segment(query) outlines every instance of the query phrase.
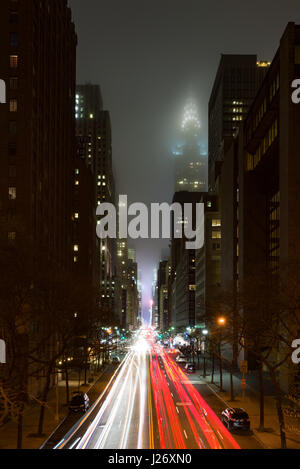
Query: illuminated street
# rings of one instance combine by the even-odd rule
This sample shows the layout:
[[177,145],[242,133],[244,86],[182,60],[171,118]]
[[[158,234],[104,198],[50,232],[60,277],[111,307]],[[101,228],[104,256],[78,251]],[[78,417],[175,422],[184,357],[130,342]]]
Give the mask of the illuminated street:
[[[89,414],[79,421],[71,433],[67,435],[57,448],[88,449],[239,449],[239,445],[225,428],[182,370],[160,345],[156,344],[152,338],[152,334],[142,332],[116,373],[115,377],[108,387],[106,397],[100,408],[93,406]],[[90,422],[88,426],[83,432],[83,423],[87,418]]]
[[219,2],[193,0],[125,1],[119,0],[0,0],[0,450],[50,450],[54,458],[64,450],[99,450],[101,468],[119,463],[143,468],[160,464],[192,464],[203,455],[200,450],[238,450],[300,449],[300,155],[300,0],[283,1]]

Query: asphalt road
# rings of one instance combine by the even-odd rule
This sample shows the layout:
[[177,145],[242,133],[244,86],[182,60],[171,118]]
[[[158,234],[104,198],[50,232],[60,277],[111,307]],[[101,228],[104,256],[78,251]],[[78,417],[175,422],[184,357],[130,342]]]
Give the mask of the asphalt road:
[[154,342],[151,332],[142,332],[107,386],[87,414],[82,417],[60,440],[55,449],[201,449],[258,449],[262,447],[252,434],[232,434],[224,427],[219,418],[222,411],[226,406],[208,385],[196,375],[188,375],[162,347]]

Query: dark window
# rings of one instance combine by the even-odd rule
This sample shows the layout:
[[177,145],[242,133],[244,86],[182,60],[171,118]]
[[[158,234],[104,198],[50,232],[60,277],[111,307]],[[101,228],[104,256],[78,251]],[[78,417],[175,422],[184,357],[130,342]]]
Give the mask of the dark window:
[[10,80],[10,89],[15,90],[19,89],[18,88],[18,78],[16,77],[11,77]]
[[15,156],[16,154],[16,143],[10,143],[9,146],[9,155],[11,156]]
[[18,22],[19,15],[17,11],[12,10],[11,9],[10,14],[9,20],[11,24],[17,24]]
[[10,121],[9,124],[9,134],[12,135],[16,135],[17,131],[17,125],[16,121]]
[[17,170],[15,165],[11,165],[10,167],[9,165],[9,177],[11,178],[15,178],[17,174]]
[[11,47],[17,47],[18,45],[18,34],[14,32],[11,32],[10,35],[9,42]]

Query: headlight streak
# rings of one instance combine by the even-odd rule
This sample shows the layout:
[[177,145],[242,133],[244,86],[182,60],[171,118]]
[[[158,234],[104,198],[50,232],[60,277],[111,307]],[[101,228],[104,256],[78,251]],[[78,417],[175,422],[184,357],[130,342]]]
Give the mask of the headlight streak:
[[128,363],[132,358],[132,353],[129,353],[125,359],[124,363],[106,399],[100,409],[95,419],[86,432],[83,437],[80,443],[76,449],[85,449],[88,443],[96,429],[104,413],[110,402],[115,389],[119,386],[121,380],[127,368]]
[[[98,449],[107,448],[109,445],[109,438],[115,426],[117,420],[124,411],[124,404],[126,405],[121,430],[120,440],[118,444],[118,449],[127,449],[130,444],[129,438],[133,439],[135,434],[137,439],[134,447],[138,449],[143,449],[145,428],[145,416],[147,401],[147,352],[149,348],[147,343],[141,338],[132,349],[127,358],[105,401],[92,424],[87,431],[78,445],[77,449],[93,448]],[[110,411],[106,424],[104,425],[100,435],[97,435],[97,430],[106,412]],[[133,431],[133,423],[137,408],[137,401],[139,401],[137,420],[138,418],[138,432]]]
[[143,444],[145,420],[146,409],[148,388],[147,387],[147,354],[145,353],[139,358],[144,362],[140,368],[142,371],[139,376],[140,382],[140,419],[139,427],[138,442],[138,449],[143,449]]
[[62,439],[60,443],[54,448],[60,450],[66,447],[67,444],[80,428],[86,420],[92,413],[93,411],[100,402],[107,391],[110,387],[116,376],[117,375],[127,359],[128,359],[128,355],[123,362],[122,362],[114,373],[106,387],[95,403],[94,403],[86,414],[77,422],[67,434],[64,439]]
[[[154,448],[154,433],[153,421],[156,413],[159,442],[158,449],[184,449],[196,447],[203,449],[209,448],[216,449],[241,449],[233,437],[224,426],[193,385],[180,367],[166,352],[164,348],[154,343],[151,333],[147,335],[140,333],[123,362],[116,371],[102,394],[93,405],[88,413],[80,420],[57,446],[58,450],[71,444],[70,449],[143,449]],[[82,432],[82,439],[79,430],[88,417],[91,421],[87,429]],[[94,410],[101,404],[100,409]]]

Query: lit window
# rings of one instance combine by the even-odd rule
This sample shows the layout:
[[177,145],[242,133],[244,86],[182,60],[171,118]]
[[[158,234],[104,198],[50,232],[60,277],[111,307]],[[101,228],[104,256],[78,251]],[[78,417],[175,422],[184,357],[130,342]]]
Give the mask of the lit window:
[[9,102],[9,106],[10,112],[17,112],[18,108],[18,103],[16,99],[11,99]]
[[17,192],[17,191],[16,187],[9,187],[8,193],[9,197],[9,200],[16,200]]
[[18,68],[18,55],[10,55],[10,67],[13,68]]
[[79,219],[79,214],[77,211],[74,215],[75,220],[76,219]]
[[221,232],[219,231],[213,231],[212,234],[212,239],[221,239]]
[[8,239],[9,241],[13,241],[16,240],[16,232],[8,232]]
[[78,261],[78,257],[76,256],[74,256],[74,263],[77,263]]
[[79,245],[74,245],[74,252],[79,252]]
[[212,220],[212,226],[215,227],[220,227],[221,225],[221,220]]
[[75,186],[79,186],[79,180],[75,180]]

